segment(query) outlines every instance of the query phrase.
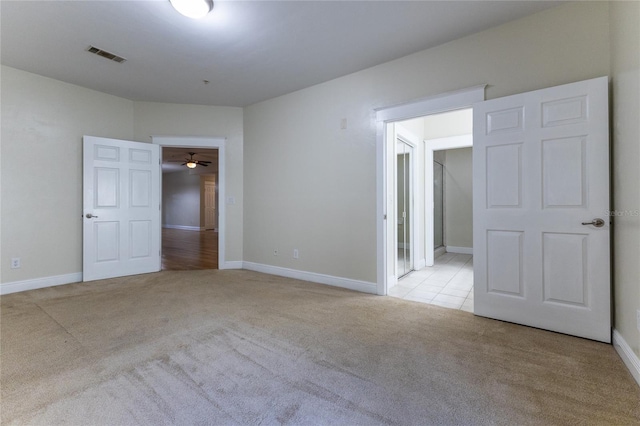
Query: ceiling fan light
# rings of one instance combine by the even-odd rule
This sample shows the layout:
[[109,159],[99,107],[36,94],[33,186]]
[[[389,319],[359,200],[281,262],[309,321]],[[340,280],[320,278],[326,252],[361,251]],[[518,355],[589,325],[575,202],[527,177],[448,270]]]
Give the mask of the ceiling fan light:
[[213,6],[213,0],[169,0],[172,5],[177,11],[183,15],[193,19],[199,19],[204,17],[212,10]]
[[186,166],[191,169],[196,168],[196,165],[198,165],[194,162],[191,161],[186,163]]

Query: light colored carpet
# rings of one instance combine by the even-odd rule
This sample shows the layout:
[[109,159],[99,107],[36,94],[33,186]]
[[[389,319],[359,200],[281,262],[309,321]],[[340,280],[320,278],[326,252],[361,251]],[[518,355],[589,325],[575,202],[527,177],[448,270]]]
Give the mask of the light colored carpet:
[[464,312],[387,297],[381,297],[246,271],[188,271],[168,272],[63,286],[3,296],[1,302],[1,424],[69,425],[268,424],[407,424],[640,424],[640,390],[610,345],[482,318]]

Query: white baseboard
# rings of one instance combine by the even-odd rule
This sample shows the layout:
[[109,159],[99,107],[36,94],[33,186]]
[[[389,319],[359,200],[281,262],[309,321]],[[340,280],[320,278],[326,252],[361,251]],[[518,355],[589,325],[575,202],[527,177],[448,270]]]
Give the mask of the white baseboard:
[[309,272],[296,270],[244,261],[243,264],[243,269],[274,275],[297,279],[317,283],[329,285],[372,294],[377,294],[377,284],[375,283],[356,280]]
[[467,254],[472,255],[473,253],[473,248],[469,247],[464,247],[446,246],[446,252],[452,253],[463,254]]
[[423,269],[426,265],[426,260],[424,259],[420,259],[416,261],[414,265],[414,269],[417,270]]
[[226,261],[219,269],[223,270],[224,269],[243,269],[243,261]]
[[198,226],[189,226],[177,225],[173,225],[163,224],[162,227],[164,228],[173,229],[188,230],[195,231],[199,231],[202,229]]
[[447,252],[444,246],[441,246],[434,250],[434,258],[435,258]]
[[622,336],[618,331],[614,329],[613,332],[613,344],[615,349],[627,367],[638,384],[640,386],[640,359],[631,348],[627,343]]
[[38,289],[48,287],[73,283],[82,282],[83,277],[82,272],[68,274],[48,277],[27,280],[4,283],[0,284],[0,295],[4,295],[19,292]]
[[[366,293],[377,294],[377,287],[376,283],[355,280],[316,273],[302,271],[250,262],[236,261],[227,261],[218,269],[244,269],[297,279],[360,291]],[[82,272],[69,274],[5,283],[0,284],[0,295],[4,295],[19,292],[73,283],[82,282],[83,278]]]

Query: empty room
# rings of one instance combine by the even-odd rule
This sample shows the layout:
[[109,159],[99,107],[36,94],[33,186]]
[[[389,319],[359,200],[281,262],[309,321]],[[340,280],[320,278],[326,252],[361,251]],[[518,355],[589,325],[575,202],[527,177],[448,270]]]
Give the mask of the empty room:
[[8,425],[306,424],[322,425],[640,424],[640,1],[221,1],[201,0],[89,1],[2,1],[0,10],[0,423]]

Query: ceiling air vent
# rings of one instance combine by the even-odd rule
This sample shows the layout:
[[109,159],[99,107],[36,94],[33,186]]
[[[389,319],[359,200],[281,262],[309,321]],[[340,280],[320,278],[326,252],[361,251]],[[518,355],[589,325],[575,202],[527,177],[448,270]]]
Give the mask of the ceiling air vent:
[[121,63],[125,62],[127,60],[124,58],[104,50],[97,48],[93,46],[89,46],[87,50],[87,51],[116,62]]

